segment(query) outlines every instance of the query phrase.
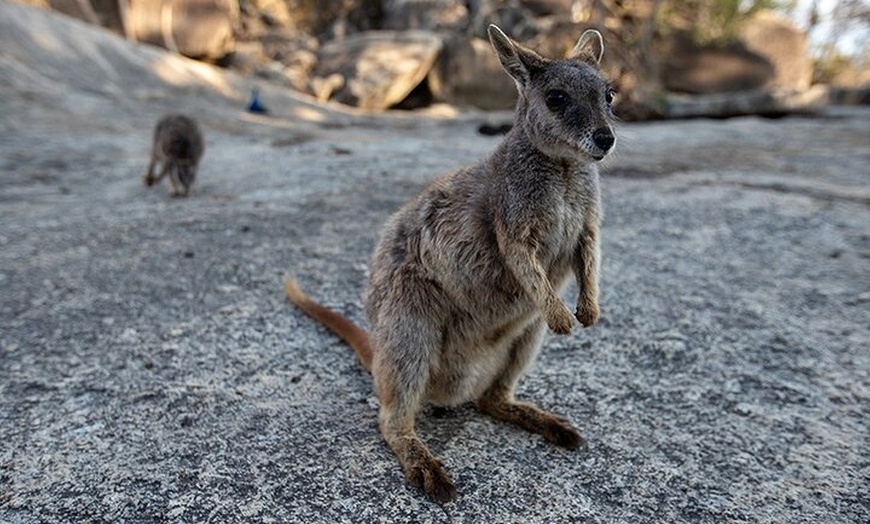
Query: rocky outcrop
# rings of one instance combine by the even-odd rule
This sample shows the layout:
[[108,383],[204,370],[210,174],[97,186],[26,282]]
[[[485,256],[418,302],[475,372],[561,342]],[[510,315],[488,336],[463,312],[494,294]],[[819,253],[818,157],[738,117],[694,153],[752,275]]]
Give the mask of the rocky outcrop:
[[515,88],[496,60],[486,38],[486,27],[494,22],[515,39],[550,57],[565,57],[585,28],[594,27],[602,31],[607,46],[602,68],[617,90],[616,114],[624,119],[636,120],[683,115],[685,95],[709,97],[691,101],[688,113],[697,114],[704,107],[715,108],[715,116],[728,116],[724,108],[735,108],[736,114],[753,113],[751,101],[759,101],[757,112],[770,112],[770,100],[800,100],[811,84],[812,69],[806,35],[787,21],[765,12],[744,24],[736,41],[722,45],[699,45],[690,33],[690,26],[669,27],[666,35],[654,23],[658,0],[633,0],[629,6],[617,9],[613,0],[582,2],[571,0],[19,0],[54,8],[115,30],[131,38],[175,50],[184,55],[221,63],[248,75],[287,85],[323,100],[332,100],[372,110],[396,107],[410,109],[436,102],[487,109],[511,109],[515,103]]
[[694,42],[690,35],[682,33],[673,36],[667,46],[662,73],[662,81],[665,89],[672,92],[692,94],[710,94],[758,89],[773,81],[776,69],[767,59],[749,50],[738,41],[729,45],[700,45]]
[[674,33],[664,47],[661,83],[667,92],[659,109],[662,116],[675,118],[705,116],[724,117],[752,114],[774,115],[818,109],[829,100],[828,90],[811,88],[812,66],[806,33],[797,29],[788,21],[768,12],[761,12],[742,27],[736,40],[724,45],[699,45],[686,33]]
[[150,0],[128,0],[124,16],[124,25],[128,38],[164,47],[189,57],[212,61],[223,58],[234,50],[235,44],[234,32],[239,20],[238,3],[231,0],[165,0],[161,2]]
[[712,44],[698,45],[688,33],[675,33],[664,47],[662,84],[668,91],[693,94],[710,94],[759,90],[797,92],[805,91],[810,87],[812,76],[812,65],[809,51],[807,35],[794,27],[791,23],[770,13],[764,12],[745,23],[737,40],[723,45]]
[[761,57],[773,67],[773,73],[762,86],[767,90],[799,92],[809,89],[812,81],[813,67],[807,33],[799,30],[790,22],[769,12],[762,12],[753,19],[747,22],[740,32],[740,39],[748,50]]
[[352,36],[346,39],[329,42],[317,52],[318,63],[312,72],[312,87],[318,97],[323,100],[328,99],[370,110],[380,110],[389,108],[399,103],[421,83],[433,66],[442,46],[442,39],[433,33],[424,31],[374,31]]
[[516,103],[517,92],[513,81],[505,74],[488,41],[480,38],[457,37],[448,38],[436,64],[428,75],[428,86],[435,100],[459,106],[470,106],[488,110],[512,108]]

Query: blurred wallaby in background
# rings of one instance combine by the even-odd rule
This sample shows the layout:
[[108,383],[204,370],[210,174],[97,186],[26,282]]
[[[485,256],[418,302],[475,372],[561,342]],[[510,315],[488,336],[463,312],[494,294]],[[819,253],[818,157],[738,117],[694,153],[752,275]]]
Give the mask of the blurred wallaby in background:
[[202,134],[196,122],[190,117],[179,114],[172,114],[162,117],[155,127],[150,163],[143,181],[149,187],[158,183],[168,173],[172,196],[187,196],[196,178],[198,164],[204,152],[205,147]]

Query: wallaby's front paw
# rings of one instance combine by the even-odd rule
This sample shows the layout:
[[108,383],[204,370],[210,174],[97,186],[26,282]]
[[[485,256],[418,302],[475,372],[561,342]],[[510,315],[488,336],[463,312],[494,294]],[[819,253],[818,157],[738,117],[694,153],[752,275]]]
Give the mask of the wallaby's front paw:
[[598,304],[595,302],[584,302],[578,304],[575,315],[577,319],[583,327],[590,327],[598,322],[600,314],[600,310]]
[[547,315],[546,321],[549,328],[555,333],[564,335],[570,333],[573,326],[573,319],[571,313],[563,304],[559,303],[556,307],[551,308]]

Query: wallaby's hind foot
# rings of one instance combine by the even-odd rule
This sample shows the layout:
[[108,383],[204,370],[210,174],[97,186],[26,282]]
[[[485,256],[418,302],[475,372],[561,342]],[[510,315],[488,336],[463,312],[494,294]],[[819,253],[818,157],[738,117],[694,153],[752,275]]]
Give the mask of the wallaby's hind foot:
[[417,436],[403,436],[390,439],[389,443],[404,470],[407,481],[413,486],[423,489],[430,498],[440,504],[446,503],[455,499],[457,495],[457,490],[453,482],[438,459],[434,457],[422,441]]
[[527,430],[541,435],[554,444],[569,449],[584,449],[588,446],[583,436],[563,417],[543,410],[531,403],[520,402],[504,399],[486,397],[478,401],[477,405],[478,409],[499,420],[511,423]]
[[171,189],[170,194],[171,197],[187,197],[189,192],[189,186],[187,186],[178,181],[177,180],[173,172],[170,176]]
[[146,172],[143,176],[143,184],[147,187],[154,185],[156,181],[154,175],[155,161],[152,156],[152,158],[150,161]]

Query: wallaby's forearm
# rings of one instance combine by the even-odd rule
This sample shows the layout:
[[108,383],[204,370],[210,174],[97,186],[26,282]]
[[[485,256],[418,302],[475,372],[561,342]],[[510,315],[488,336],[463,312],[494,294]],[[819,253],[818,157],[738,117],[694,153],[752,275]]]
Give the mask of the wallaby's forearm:
[[588,327],[597,323],[600,314],[599,301],[600,246],[599,229],[596,225],[585,227],[579,242],[575,257],[575,273],[579,290],[575,316],[584,327]]
[[542,313],[549,328],[556,333],[563,334],[570,332],[573,322],[569,311],[550,282],[544,269],[537,259],[537,252],[536,242],[531,238],[529,232],[512,237],[505,226],[496,221],[496,233],[498,244],[506,265],[533,302]]

